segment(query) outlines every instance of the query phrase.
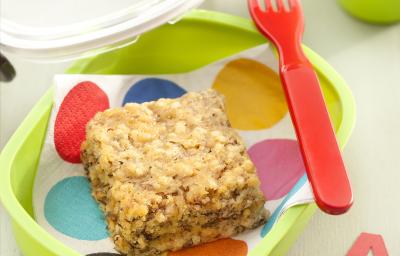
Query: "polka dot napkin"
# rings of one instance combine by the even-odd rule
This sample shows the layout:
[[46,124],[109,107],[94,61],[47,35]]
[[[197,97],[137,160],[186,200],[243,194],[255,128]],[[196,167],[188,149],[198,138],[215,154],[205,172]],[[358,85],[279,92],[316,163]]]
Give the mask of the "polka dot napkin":
[[51,234],[68,246],[85,255],[118,255],[108,234],[103,214],[92,197],[90,184],[86,178],[79,156],[79,147],[85,136],[85,125],[96,112],[134,102],[140,103],[165,98],[174,98],[179,97],[188,91],[199,91],[212,87],[225,95],[228,116],[233,127],[237,129],[247,145],[249,154],[256,167],[261,183],[261,188],[268,201],[265,206],[271,211],[272,215],[268,223],[264,226],[230,239],[225,239],[170,254],[176,256],[192,255],[244,256],[266,236],[280,216],[291,206],[313,201],[313,196],[308,182],[298,146],[277,72],[278,65],[273,53],[266,44],[243,52],[189,73],[169,75],[56,75],[55,80],[55,96],[53,108],[35,182],[33,198],[35,216],[38,223]]

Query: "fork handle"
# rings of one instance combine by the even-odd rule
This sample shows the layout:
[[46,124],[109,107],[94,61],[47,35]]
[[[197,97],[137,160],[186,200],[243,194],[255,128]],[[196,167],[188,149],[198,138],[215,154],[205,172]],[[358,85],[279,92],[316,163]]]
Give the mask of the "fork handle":
[[300,145],[303,158],[307,174],[312,187],[315,198],[319,208],[328,213],[333,214],[341,214],[347,211],[351,207],[353,199],[350,183],[346,171],[336,139],[317,76],[310,63],[304,63],[299,65],[286,68],[282,68],[280,73],[288,104],[291,116]]

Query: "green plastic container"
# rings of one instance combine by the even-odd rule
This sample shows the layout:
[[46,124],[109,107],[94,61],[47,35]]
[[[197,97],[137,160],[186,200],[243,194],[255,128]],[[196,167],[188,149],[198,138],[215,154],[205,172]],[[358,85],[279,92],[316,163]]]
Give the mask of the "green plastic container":
[[354,16],[360,19],[368,22],[386,24],[400,22],[400,0],[339,0],[339,2],[345,10]]
[[[167,24],[143,35],[138,42],[124,48],[88,59],[78,61],[68,69],[67,73],[114,74],[143,74],[184,72],[192,70],[224,57],[266,42],[249,20],[220,13],[198,10],[190,13],[179,22],[173,25]],[[5,208],[11,217],[15,238],[24,256],[76,256],[80,254],[58,241],[37,224],[33,218],[32,199],[32,189],[42,146],[52,105],[53,91],[49,90],[39,101],[16,131],[0,155],[0,198]],[[351,134],[355,120],[355,106],[351,93],[343,80],[324,60],[311,50],[304,46],[305,52],[317,71],[334,125],[340,146],[343,147]],[[294,207],[287,211],[270,232],[254,250],[249,253],[253,256],[276,255],[284,255],[301,232],[317,208],[315,204],[308,204]]]

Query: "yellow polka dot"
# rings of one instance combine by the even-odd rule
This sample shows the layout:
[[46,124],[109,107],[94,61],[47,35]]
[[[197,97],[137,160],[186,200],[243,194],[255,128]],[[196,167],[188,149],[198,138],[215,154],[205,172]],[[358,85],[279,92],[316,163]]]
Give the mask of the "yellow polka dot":
[[263,129],[271,127],[282,119],[288,111],[284,93],[280,81],[279,77],[273,70],[261,63],[253,60],[241,58],[228,63],[218,74],[212,87],[225,96],[227,112],[229,119],[233,127],[242,130],[254,130]]

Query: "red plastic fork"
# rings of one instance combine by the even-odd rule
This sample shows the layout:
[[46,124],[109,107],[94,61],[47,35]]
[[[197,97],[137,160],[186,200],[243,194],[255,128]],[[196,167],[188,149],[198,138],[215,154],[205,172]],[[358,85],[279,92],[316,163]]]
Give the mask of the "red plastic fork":
[[276,0],[276,6],[275,11],[270,0],[265,0],[265,9],[261,8],[257,0],[248,0],[249,7],[251,15],[260,32],[276,45],[279,55],[280,74],[291,116],[299,142],[308,178],[311,184],[316,201],[320,209],[329,214],[341,214],[345,212],[351,207],[353,198],[350,184],[324,100],[317,76],[302,49],[301,42],[304,26],[304,20],[299,0],[289,0],[289,5],[286,9],[282,0]]

